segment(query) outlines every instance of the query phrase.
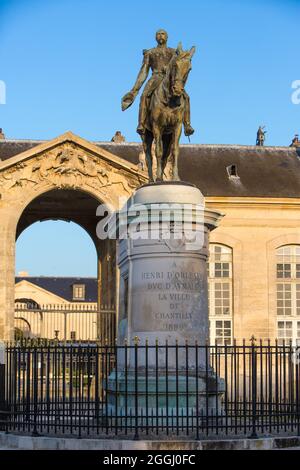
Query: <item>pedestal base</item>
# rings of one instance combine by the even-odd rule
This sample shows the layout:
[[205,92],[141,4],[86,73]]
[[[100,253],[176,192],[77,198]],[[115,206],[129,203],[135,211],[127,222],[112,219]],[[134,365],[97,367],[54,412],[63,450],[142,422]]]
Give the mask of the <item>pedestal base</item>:
[[114,421],[114,426],[118,419],[118,427],[138,425],[140,427],[167,427],[171,429],[176,426],[195,427],[205,423],[205,425],[212,424],[216,417],[222,415],[222,398],[225,389],[224,381],[213,374],[195,377],[191,376],[175,375],[170,372],[167,377],[161,370],[156,377],[149,370],[148,377],[139,370],[137,377],[133,371],[129,371],[126,377],[123,372],[116,373],[115,370],[110,376],[106,385],[107,401],[107,417]]

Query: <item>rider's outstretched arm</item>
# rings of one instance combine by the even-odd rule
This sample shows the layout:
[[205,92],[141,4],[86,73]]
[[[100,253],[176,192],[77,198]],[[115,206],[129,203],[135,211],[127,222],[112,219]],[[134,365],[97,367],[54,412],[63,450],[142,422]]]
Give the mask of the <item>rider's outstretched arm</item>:
[[131,106],[135,99],[140,89],[144,83],[147,77],[149,72],[150,64],[149,55],[147,50],[143,51],[144,56],[143,63],[139,72],[138,76],[134,85],[130,92],[126,93],[123,97],[121,101],[122,110],[124,111],[130,106]]
[[150,64],[149,58],[149,54],[147,50],[144,50],[143,53],[144,54],[143,63],[140,70],[137,78],[132,90],[135,94],[137,94],[147,78],[149,72]]

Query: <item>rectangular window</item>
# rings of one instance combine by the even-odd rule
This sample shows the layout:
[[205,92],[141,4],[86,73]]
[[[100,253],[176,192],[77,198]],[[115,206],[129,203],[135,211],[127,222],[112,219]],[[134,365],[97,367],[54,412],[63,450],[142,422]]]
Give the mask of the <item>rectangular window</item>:
[[300,344],[300,321],[291,320],[291,321],[277,321],[278,343],[279,345],[283,345],[283,339],[287,345],[292,341],[292,344]]
[[296,284],[296,315],[300,315],[300,284]]
[[287,245],[277,249],[277,279],[279,279],[277,286],[277,311],[278,319],[277,326],[278,330],[277,335],[282,344],[283,339],[289,342],[291,339],[294,345],[299,337],[298,320],[300,316],[300,245]]
[[278,279],[285,278],[291,278],[292,272],[290,263],[286,263],[282,264],[277,264],[277,277]]
[[215,272],[214,273],[214,277],[219,278],[229,277],[229,263],[224,263],[224,262],[222,263],[214,263]]
[[73,300],[85,300],[85,285],[83,284],[74,284],[73,287]]
[[212,344],[216,343],[222,345],[232,343],[233,329],[233,297],[232,299],[233,286],[232,271],[233,273],[232,258],[232,249],[224,245],[214,244],[210,244],[209,249],[210,253],[208,271],[208,299],[210,326],[210,339]]
[[291,315],[292,313],[292,286],[291,284],[287,284],[279,283],[281,284],[277,284],[277,315]]
[[215,315],[229,315],[230,313],[230,284],[228,283],[222,283],[216,282],[214,286],[215,290],[215,310]]
[[229,320],[216,320],[215,325],[215,340],[216,344],[221,345],[231,344],[231,321]]
[[278,340],[279,344],[280,344],[284,343],[283,342],[284,339],[286,343],[288,343],[293,340],[293,322],[291,321],[278,321]]

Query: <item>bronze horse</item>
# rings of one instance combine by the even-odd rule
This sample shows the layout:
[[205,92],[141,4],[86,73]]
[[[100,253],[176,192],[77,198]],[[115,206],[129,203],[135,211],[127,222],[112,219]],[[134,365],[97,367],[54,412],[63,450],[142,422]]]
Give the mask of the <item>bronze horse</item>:
[[[150,181],[163,181],[163,175],[169,158],[171,162],[171,178],[174,182],[179,180],[178,169],[179,142],[182,130],[183,119],[185,103],[183,94],[185,85],[191,68],[191,60],[196,48],[192,47],[189,51],[183,51],[180,43],[177,48],[175,53],[168,66],[164,78],[152,94],[149,100],[146,123],[146,130],[142,137],[149,177]],[[153,177],[151,148],[153,140],[155,140],[155,151],[157,162],[156,178]]]

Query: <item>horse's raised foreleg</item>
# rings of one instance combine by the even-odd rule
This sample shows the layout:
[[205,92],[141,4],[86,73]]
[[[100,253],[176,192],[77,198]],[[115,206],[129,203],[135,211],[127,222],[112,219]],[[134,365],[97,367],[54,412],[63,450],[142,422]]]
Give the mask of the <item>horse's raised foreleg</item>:
[[182,131],[182,123],[179,123],[174,130],[172,137],[172,155],[173,153],[172,163],[173,167],[172,168],[172,180],[174,181],[178,181],[180,180],[178,170],[179,145],[180,138]]
[[153,133],[155,141],[155,149],[157,164],[156,181],[163,181],[162,165],[163,145],[161,132],[159,128],[157,127],[153,127]]
[[153,139],[153,133],[148,130],[147,129],[145,133],[143,136],[143,147],[146,159],[147,168],[148,168],[149,181],[152,182],[154,181],[153,176],[152,159],[152,155],[151,151]]

